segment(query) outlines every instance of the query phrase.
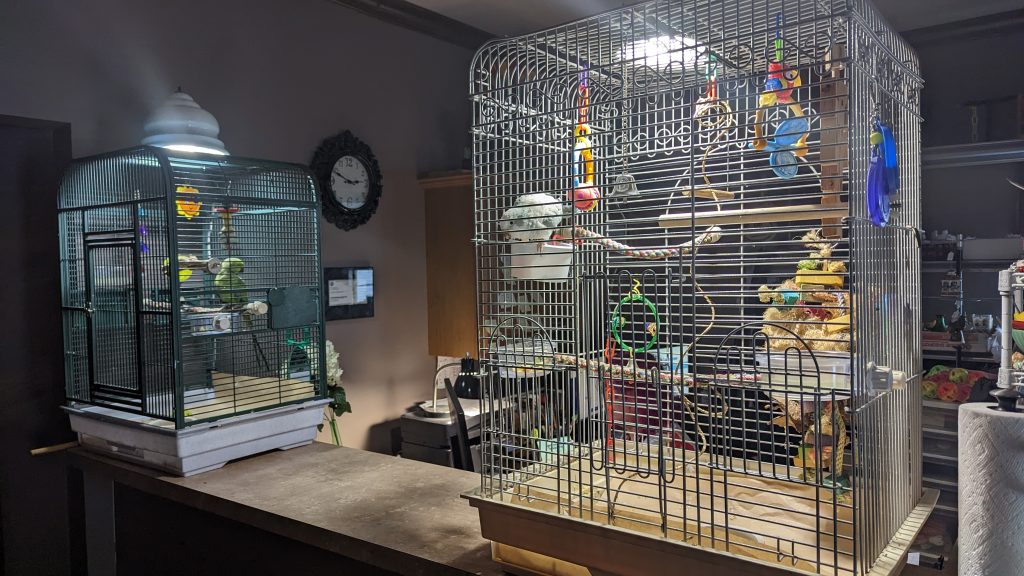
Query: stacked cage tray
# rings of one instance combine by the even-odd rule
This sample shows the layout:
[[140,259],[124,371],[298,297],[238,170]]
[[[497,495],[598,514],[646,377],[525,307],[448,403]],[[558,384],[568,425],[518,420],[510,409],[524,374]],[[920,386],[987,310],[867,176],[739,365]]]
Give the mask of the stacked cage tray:
[[[729,565],[729,574],[800,573],[858,575],[893,570],[922,512],[920,445],[919,342],[910,327],[919,325],[919,77],[915,55],[866,2],[802,0],[663,0],[636,5],[526,36],[492,41],[476,53],[469,85],[473,104],[475,214],[484,409],[481,488],[468,496],[504,563],[543,573],[555,565],[619,574],[673,574],[680,559],[708,567]],[[887,195],[868,197],[869,168],[887,148],[900,160],[884,173]]]
[[61,186],[59,207],[67,410],[82,445],[176,473],[186,475],[222,466],[226,461],[254,453],[312,442],[324,406],[322,313],[317,198],[314,182],[304,166],[171,151],[146,147],[77,160],[70,168]]

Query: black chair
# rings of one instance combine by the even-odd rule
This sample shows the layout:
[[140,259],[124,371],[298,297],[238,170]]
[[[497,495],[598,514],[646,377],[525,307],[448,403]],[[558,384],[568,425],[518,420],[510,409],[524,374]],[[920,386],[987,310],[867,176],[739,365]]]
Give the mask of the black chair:
[[451,410],[454,414],[456,420],[457,428],[456,446],[458,458],[457,467],[471,472],[474,471],[469,441],[468,428],[464,410],[461,405],[461,401],[455,393],[453,384],[449,378],[445,378],[445,385]]

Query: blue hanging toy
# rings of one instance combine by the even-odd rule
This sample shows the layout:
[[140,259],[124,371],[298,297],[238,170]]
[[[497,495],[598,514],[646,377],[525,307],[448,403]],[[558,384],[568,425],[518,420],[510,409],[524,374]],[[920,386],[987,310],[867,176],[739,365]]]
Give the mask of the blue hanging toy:
[[139,247],[140,254],[147,254],[149,251],[149,247],[147,243],[148,235],[148,230],[143,221],[142,221],[145,216],[145,212],[143,207],[139,206],[138,211],[138,217],[139,225],[138,229]]
[[876,119],[870,136],[871,154],[867,177],[867,206],[870,219],[875,226],[883,227],[887,224],[890,214],[889,197],[895,195],[899,189],[899,169],[895,139],[890,127]]
[[[804,114],[802,106],[793,99],[794,90],[803,86],[798,70],[784,66],[784,42],[781,35],[782,23],[782,14],[776,14],[776,35],[774,43],[774,60],[769,57],[768,74],[764,90],[759,97],[754,124],[754,138],[751,143],[751,148],[770,152],[769,159],[770,167],[778,177],[785,179],[795,178],[799,170],[798,158],[806,155],[810,124]],[[766,128],[765,124],[768,119],[768,110],[777,106],[789,107],[790,117],[779,122],[771,140],[766,138]]]
[[797,156],[795,152],[809,131],[809,123],[805,117],[797,117],[784,120],[778,124],[773,139],[767,140],[764,150],[771,152],[769,162],[772,169],[780,178],[789,179],[796,176],[799,168]]

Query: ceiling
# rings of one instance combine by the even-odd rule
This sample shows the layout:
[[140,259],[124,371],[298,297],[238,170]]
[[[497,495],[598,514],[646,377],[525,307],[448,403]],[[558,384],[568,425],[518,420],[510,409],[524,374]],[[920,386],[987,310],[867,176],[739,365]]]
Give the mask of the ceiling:
[[[625,5],[638,3],[630,0],[408,0],[412,3],[493,34],[501,36],[512,36],[539,30],[593,15]],[[875,0],[875,4],[896,29],[902,31],[959,21],[1022,8],[1024,0]]]

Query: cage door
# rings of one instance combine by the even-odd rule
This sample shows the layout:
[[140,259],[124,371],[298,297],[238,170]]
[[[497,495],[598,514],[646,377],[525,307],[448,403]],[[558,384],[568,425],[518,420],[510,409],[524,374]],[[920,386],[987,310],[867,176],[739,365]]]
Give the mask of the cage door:
[[134,237],[103,235],[85,240],[87,276],[86,290],[90,357],[90,400],[96,404],[113,405],[121,409],[144,412],[144,407],[139,372],[138,349],[137,267]]

